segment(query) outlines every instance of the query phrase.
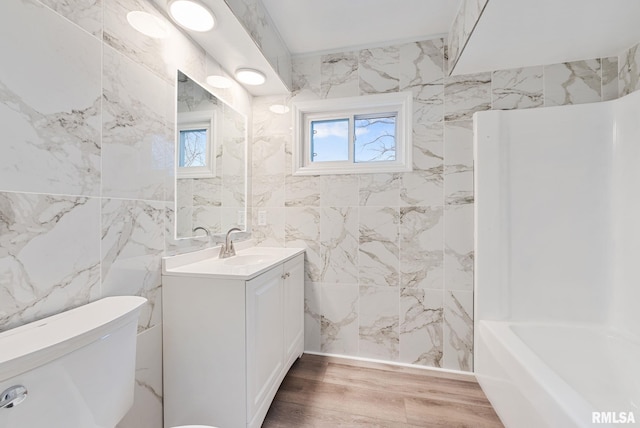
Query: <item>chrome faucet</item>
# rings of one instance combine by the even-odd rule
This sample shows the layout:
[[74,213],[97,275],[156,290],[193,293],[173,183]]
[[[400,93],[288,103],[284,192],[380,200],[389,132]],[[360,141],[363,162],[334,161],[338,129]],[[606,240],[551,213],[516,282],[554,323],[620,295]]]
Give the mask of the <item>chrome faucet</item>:
[[219,258],[226,258],[231,257],[236,255],[234,246],[233,245],[233,241],[231,241],[230,236],[231,233],[237,231],[242,231],[241,229],[234,227],[229,230],[226,234],[225,243],[221,245],[220,253],[219,254]]
[[192,229],[193,234],[194,233],[199,230],[200,230],[204,231],[207,237],[210,237],[210,231],[203,227],[199,226]]

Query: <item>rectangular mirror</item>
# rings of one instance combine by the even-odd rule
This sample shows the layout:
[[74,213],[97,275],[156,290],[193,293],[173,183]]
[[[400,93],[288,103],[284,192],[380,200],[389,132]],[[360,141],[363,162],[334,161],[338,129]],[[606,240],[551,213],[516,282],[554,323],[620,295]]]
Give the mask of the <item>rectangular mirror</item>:
[[176,239],[182,239],[205,235],[201,230],[194,232],[194,228],[201,227],[206,229],[212,234],[222,234],[234,226],[246,231],[247,147],[247,118],[232,108],[178,69],[177,76],[176,155]]

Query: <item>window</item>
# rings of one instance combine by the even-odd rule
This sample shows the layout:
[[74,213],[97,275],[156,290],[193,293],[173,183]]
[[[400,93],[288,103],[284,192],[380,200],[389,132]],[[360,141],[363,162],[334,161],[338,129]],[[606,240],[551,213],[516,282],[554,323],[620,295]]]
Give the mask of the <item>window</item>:
[[216,140],[214,136],[215,126],[215,113],[208,111],[196,112],[178,113],[178,154],[177,177],[182,178],[207,178],[215,176],[215,144]]
[[411,93],[391,93],[349,98],[308,101],[294,103],[294,175],[336,174],[366,172],[395,172],[411,170]]

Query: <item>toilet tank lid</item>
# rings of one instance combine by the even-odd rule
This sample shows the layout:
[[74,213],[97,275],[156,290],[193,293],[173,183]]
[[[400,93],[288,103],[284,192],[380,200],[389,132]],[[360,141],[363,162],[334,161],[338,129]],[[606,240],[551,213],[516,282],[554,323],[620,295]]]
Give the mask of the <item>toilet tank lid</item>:
[[0,333],[0,382],[17,375],[33,369],[109,335],[113,331],[133,321],[137,321],[141,306],[146,302],[146,298],[135,296],[117,296],[104,298],[70,310]]

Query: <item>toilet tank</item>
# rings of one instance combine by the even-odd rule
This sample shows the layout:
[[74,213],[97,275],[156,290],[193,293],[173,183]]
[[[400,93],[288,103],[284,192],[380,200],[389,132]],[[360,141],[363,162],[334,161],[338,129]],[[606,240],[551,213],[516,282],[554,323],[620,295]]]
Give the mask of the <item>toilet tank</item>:
[[71,310],[0,333],[0,402],[14,391],[22,398],[21,387],[26,388],[27,394],[23,401],[18,400],[12,405],[0,408],[0,428],[113,428],[124,416],[133,403],[137,323],[139,312],[146,299],[132,296],[118,296],[105,298]]

